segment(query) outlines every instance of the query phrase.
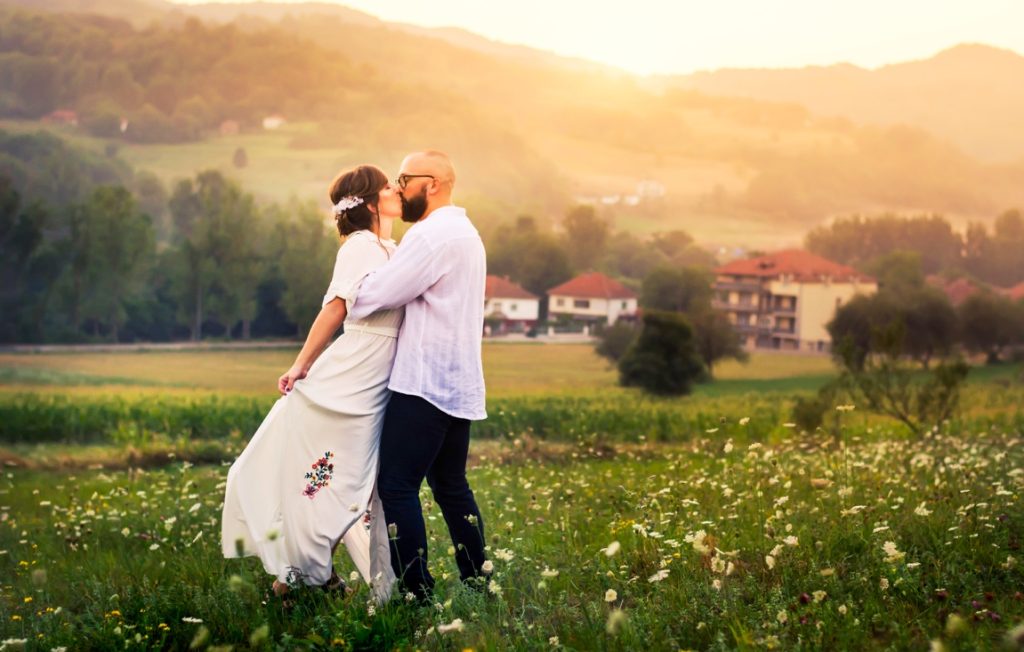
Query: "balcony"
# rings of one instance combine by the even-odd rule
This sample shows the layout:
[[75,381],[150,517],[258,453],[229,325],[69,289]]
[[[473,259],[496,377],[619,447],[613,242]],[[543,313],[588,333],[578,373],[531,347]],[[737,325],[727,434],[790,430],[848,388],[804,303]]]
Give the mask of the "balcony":
[[712,307],[719,310],[737,312],[757,312],[759,309],[759,305],[749,301],[745,302],[730,303],[716,299],[712,301]]
[[760,282],[754,281],[744,281],[740,282],[732,281],[715,281],[712,285],[714,290],[721,291],[743,291],[757,293],[761,291],[762,287]]

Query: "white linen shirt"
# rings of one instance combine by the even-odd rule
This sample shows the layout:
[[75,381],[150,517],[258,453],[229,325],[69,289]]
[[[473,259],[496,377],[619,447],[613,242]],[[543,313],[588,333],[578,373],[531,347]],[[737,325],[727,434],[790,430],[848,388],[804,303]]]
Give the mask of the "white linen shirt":
[[451,416],[473,420],[486,419],[484,380],[481,355],[486,275],[486,255],[481,238],[461,207],[445,206],[435,210],[408,230],[394,255],[389,261],[366,276],[355,290],[355,300],[349,310],[349,317],[358,321],[379,310],[406,307],[405,318],[400,328],[396,356],[389,384],[392,391],[421,397]]

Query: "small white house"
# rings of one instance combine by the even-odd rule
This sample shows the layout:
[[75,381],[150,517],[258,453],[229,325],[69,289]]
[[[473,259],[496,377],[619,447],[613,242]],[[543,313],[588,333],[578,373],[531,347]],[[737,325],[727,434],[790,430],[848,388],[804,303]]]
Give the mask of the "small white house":
[[575,320],[591,322],[605,322],[610,326],[621,318],[631,319],[636,317],[638,306],[637,295],[617,281],[597,272],[589,272],[576,277],[548,291],[548,312],[550,316],[569,315]]
[[273,114],[262,119],[262,127],[266,130],[275,130],[280,128],[286,124],[286,120],[285,117],[279,114]]
[[498,322],[496,330],[492,325],[488,334],[515,332],[522,332],[533,327],[539,316],[539,298],[507,278],[498,276],[488,275],[486,279],[484,316],[489,325]]

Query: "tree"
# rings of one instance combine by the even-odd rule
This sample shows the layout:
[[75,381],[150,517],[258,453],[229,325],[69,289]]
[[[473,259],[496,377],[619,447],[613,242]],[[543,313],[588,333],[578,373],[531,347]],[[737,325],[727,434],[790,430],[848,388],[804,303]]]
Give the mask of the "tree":
[[921,253],[913,251],[896,250],[875,257],[864,265],[865,271],[876,278],[881,288],[897,293],[901,293],[923,288],[925,284],[925,278],[922,270]]
[[966,250],[966,267],[970,272],[986,282],[1008,287],[1024,281],[1024,216],[1017,210],[1003,212],[995,221],[991,237],[983,224],[973,224],[969,226],[965,240]]
[[636,341],[619,361],[620,384],[624,386],[637,386],[650,393],[661,395],[684,395],[690,392],[693,384],[703,376],[705,370],[695,346],[692,329],[682,315],[654,310],[644,312],[641,331]]
[[255,255],[251,249],[259,239],[258,235],[249,242],[247,231],[250,227],[256,230],[253,198],[215,170],[198,174],[195,181],[183,179],[175,188],[168,204],[175,228],[175,241],[179,244],[173,284],[184,316],[189,321],[192,340],[201,339],[204,319],[211,315],[219,317],[223,326],[229,331],[240,320],[245,320],[254,310],[252,305],[259,282],[253,269]]
[[710,309],[712,293],[710,273],[697,268],[680,268],[658,267],[645,277],[641,290],[640,305],[646,309],[680,312],[694,314]]
[[165,187],[159,178],[150,171],[140,171],[135,176],[132,190],[137,199],[141,211],[152,218],[155,226],[157,240],[169,240],[172,236],[172,227],[167,218],[169,196]]
[[842,370],[838,385],[850,394],[854,403],[867,409],[893,418],[903,423],[916,435],[921,435],[932,427],[951,417],[959,402],[960,389],[968,373],[968,367],[962,360],[942,361],[923,377],[902,362],[906,337],[902,323],[894,322],[884,327],[871,328],[870,352],[858,349],[850,339],[841,342],[834,351]]
[[567,280],[572,276],[567,253],[552,233],[540,229],[531,216],[519,216],[514,224],[500,226],[488,248],[488,273],[508,277],[536,295],[542,295],[551,288]]
[[88,287],[85,316],[107,325],[115,342],[119,340],[119,330],[126,317],[125,306],[132,294],[143,287],[144,271],[152,256],[154,239],[150,218],[139,211],[132,195],[124,187],[99,187],[84,206],[84,219],[89,236],[86,245],[89,249],[85,271]]
[[720,360],[731,358],[745,363],[749,357],[742,346],[741,339],[725,313],[715,310],[707,309],[690,316],[693,327],[696,348],[703,361],[707,371],[707,377],[712,379],[714,365]]
[[248,166],[248,157],[245,148],[239,146],[235,151],[233,157],[233,164],[235,168],[242,169]]
[[290,321],[296,324],[298,337],[304,336],[318,313],[325,291],[330,282],[332,267],[338,251],[337,234],[329,232],[321,211],[311,202],[301,203],[293,202],[286,210],[286,217],[278,222],[283,249],[279,259],[280,271],[287,285],[281,301],[282,308]]
[[880,328],[898,327],[902,338],[899,343],[901,355],[917,360],[927,369],[933,358],[948,355],[956,343],[957,317],[947,298],[941,291],[932,288],[923,287],[900,291],[884,290],[870,296],[858,295],[837,310],[832,320],[827,326],[837,354],[842,347],[849,347],[847,363],[856,367],[865,363],[870,355],[878,352],[874,348],[878,341],[873,332]]
[[570,209],[563,222],[565,234],[565,247],[574,270],[581,271],[593,270],[598,262],[603,256],[606,250],[609,233],[609,227],[607,222],[598,217],[593,206],[585,205],[580,205]]
[[59,269],[46,254],[49,248],[45,240],[45,232],[52,219],[48,212],[38,203],[23,208],[19,194],[12,186],[9,179],[0,176],[0,312],[5,316],[0,322],[0,341],[8,342],[39,338],[41,334],[37,318],[44,311],[54,269]]
[[910,217],[886,214],[868,219],[858,215],[839,219],[829,225],[812,229],[805,238],[805,245],[808,250],[840,263],[861,266],[878,257],[896,251],[915,251],[920,253],[923,272],[934,273],[959,264],[964,243],[946,219],[938,215],[925,215]]
[[964,345],[970,352],[986,354],[988,363],[996,363],[1005,349],[1012,345],[1024,343],[1024,305],[990,292],[978,292],[968,297],[959,307],[959,311]]
[[935,288],[922,287],[896,295],[902,320],[906,328],[906,337],[902,347],[905,353],[922,364],[925,369],[929,368],[931,360],[937,357],[942,358],[952,353],[958,338],[959,321],[956,312],[945,293]]

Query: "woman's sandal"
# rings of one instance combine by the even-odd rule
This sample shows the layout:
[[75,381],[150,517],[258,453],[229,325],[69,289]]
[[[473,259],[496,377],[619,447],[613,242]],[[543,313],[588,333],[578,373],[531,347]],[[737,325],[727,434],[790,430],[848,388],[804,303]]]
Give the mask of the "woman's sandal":
[[330,579],[320,587],[325,592],[331,594],[348,594],[349,591],[345,581],[332,569],[332,573]]
[[289,595],[290,589],[289,585],[287,583],[283,583],[275,579],[273,583],[268,597],[274,598],[280,600],[281,605],[284,610],[287,611],[291,610],[295,604],[294,598]]

